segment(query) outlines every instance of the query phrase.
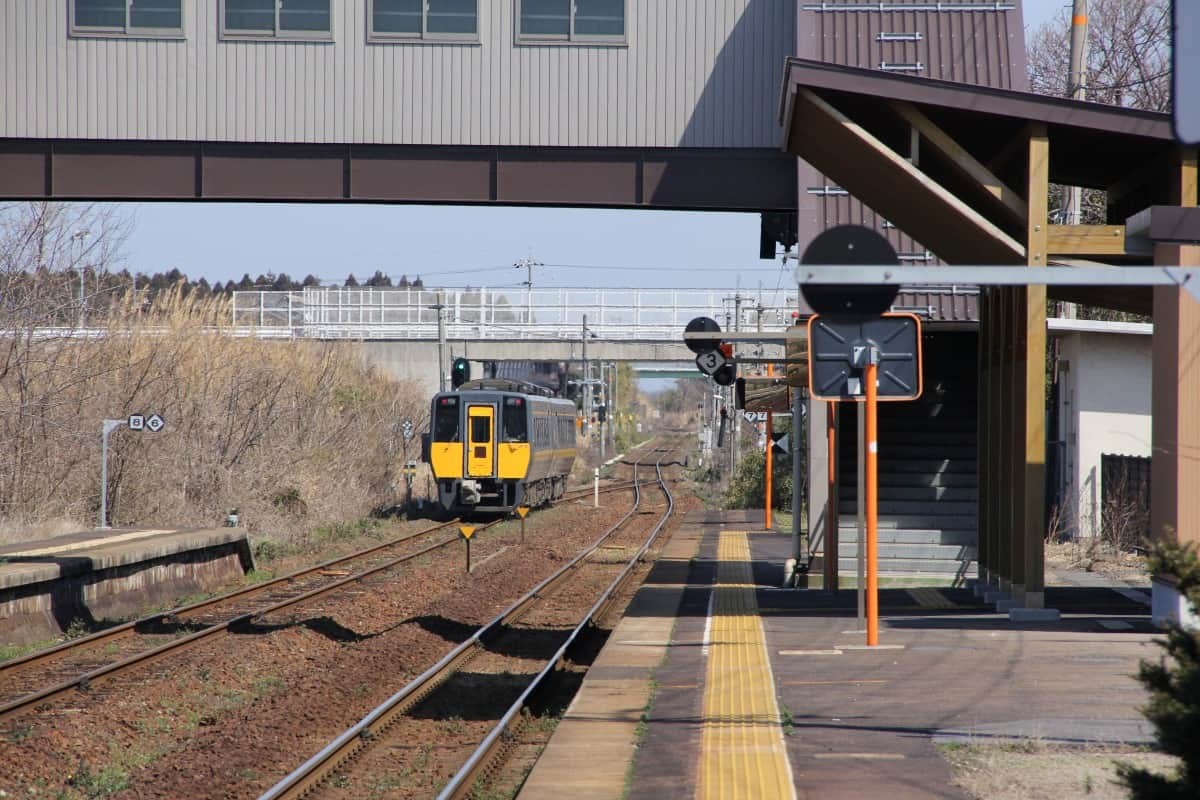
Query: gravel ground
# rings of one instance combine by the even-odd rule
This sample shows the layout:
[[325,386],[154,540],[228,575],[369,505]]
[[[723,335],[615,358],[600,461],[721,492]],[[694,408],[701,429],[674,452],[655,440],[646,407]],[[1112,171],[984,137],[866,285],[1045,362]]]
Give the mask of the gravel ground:
[[1164,772],[1172,768],[1176,760],[1168,756],[1143,751],[1091,750],[1052,747],[1035,743],[1022,743],[1011,746],[972,746],[943,748],[943,753],[952,766],[955,782],[972,797],[981,800],[1069,800],[1073,798],[1086,798],[1090,800],[1123,800],[1129,796],[1127,790],[1116,781],[1116,764],[1123,762]]
[[586,500],[532,514],[525,545],[518,543],[519,526],[510,522],[484,534],[472,547],[473,562],[482,566],[468,579],[460,546],[443,557],[430,556],[361,586],[257,622],[250,628],[55,701],[8,725],[0,752],[0,788],[12,796],[208,798],[255,797],[420,672],[590,542],[623,513],[623,492],[595,511]]

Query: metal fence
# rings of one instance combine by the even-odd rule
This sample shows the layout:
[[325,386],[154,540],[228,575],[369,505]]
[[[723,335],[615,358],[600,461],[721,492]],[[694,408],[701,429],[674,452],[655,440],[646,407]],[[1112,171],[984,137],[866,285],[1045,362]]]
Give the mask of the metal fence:
[[[726,329],[778,331],[789,326],[798,307],[797,288],[755,292],[728,290],[580,288],[498,290],[482,288],[375,288],[311,287],[298,291],[237,291],[233,297],[233,323],[245,333],[266,337],[337,339],[437,339],[439,310],[449,339],[552,340],[579,339],[586,319],[588,330],[597,338],[609,340],[677,341],[684,326],[696,316],[712,316]],[[912,309],[932,319],[958,319],[957,313],[945,313],[978,295],[974,287],[924,287],[919,294],[902,294],[898,301],[922,303]]]
[[1110,454],[1101,454],[1101,531],[1107,540],[1120,546],[1131,547],[1141,544],[1150,533],[1151,458]]
[[722,290],[604,289],[587,288],[518,290],[312,287],[299,291],[235,291],[233,299],[233,322],[237,327],[257,328],[259,335],[329,339],[437,339],[440,309],[449,339],[577,340],[582,334],[585,316],[588,330],[599,339],[677,340],[684,326],[696,316],[712,316],[727,328],[779,330],[790,325],[797,302],[796,290],[743,294]]

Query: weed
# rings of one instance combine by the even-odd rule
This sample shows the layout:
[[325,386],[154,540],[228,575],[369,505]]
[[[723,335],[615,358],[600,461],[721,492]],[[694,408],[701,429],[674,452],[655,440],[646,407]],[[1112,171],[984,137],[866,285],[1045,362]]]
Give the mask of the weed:
[[100,800],[111,796],[125,790],[129,785],[129,777],[127,772],[120,767],[110,765],[94,773],[85,763],[81,763],[78,769],[68,779],[68,784],[82,792],[84,797],[90,800]]
[[111,642],[106,644],[103,650],[104,655],[108,656],[112,656],[117,654],[119,650],[119,645],[115,642]]
[[77,617],[72,619],[65,631],[64,635],[67,640],[72,640],[81,638],[90,634],[90,627],[85,619]]
[[444,731],[450,734],[461,734],[467,729],[461,717],[455,716],[451,716],[441,724]]
[[243,583],[252,584],[263,583],[274,579],[276,576],[275,570],[269,570],[255,569],[250,571],[243,576]]
[[56,644],[57,640],[51,639],[25,645],[12,645],[0,646],[0,663],[16,659],[37,651],[43,649],[47,648]]
[[781,702],[779,705],[781,721],[785,736],[792,736],[795,732],[793,713],[787,705]]
[[18,725],[8,731],[6,737],[9,742],[16,744],[23,742],[31,736],[33,731],[32,725]]
[[344,774],[337,774],[331,779],[330,783],[333,788],[342,789],[350,788],[351,784],[350,778]]
[[209,668],[203,668],[198,671],[197,676],[199,680],[203,682],[207,682],[210,678],[211,674]]
[[295,552],[294,547],[288,544],[272,539],[263,539],[254,544],[253,548],[254,558],[256,562],[268,562],[277,560]]
[[262,676],[254,680],[251,692],[255,699],[260,698],[274,691],[281,689],[285,686],[284,680],[278,676],[269,675]]
[[257,771],[249,768],[239,768],[236,773],[238,778],[249,781],[258,779],[258,775]]

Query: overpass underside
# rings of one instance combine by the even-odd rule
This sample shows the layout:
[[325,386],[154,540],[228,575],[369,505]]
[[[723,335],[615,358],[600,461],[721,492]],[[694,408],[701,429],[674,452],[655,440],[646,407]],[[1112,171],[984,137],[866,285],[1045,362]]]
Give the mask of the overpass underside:
[[[783,121],[789,151],[805,160],[951,264],[969,265],[1112,264],[1200,265],[1200,219],[1187,210],[1197,205],[1197,153],[1174,143],[1168,116],[933,80],[915,80],[870,71],[792,59],[789,65]],[[1009,593],[1011,605],[1035,610],[1044,604],[1044,541],[1046,534],[1046,310],[1048,297],[1150,314],[1154,317],[1152,529],[1155,536],[1200,543],[1200,463],[1192,456],[1200,447],[1195,398],[1200,395],[1200,370],[1192,369],[1200,334],[1200,305],[1176,288],[1058,290],[1032,286],[983,288],[980,299],[978,430],[979,574],[983,585]],[[1050,182],[1104,189],[1108,198],[1108,225],[1050,225],[1048,195]],[[1151,233],[1166,227],[1170,233],[1157,241]]]

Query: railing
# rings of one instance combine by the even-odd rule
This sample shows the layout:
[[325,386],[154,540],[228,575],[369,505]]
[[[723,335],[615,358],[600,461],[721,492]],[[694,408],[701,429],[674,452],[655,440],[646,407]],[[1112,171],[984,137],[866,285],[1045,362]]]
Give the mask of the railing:
[[600,340],[678,340],[685,325],[696,316],[712,316],[725,328],[739,327],[743,329],[781,330],[791,324],[797,304],[796,290],[743,294],[728,290],[620,289],[573,288],[532,290],[344,288],[313,287],[298,291],[234,292],[232,321],[237,328],[257,328],[259,336],[331,339],[437,339],[439,309],[449,339],[577,340],[582,336],[585,318],[588,332]]
[[[439,311],[447,339],[533,340],[538,341],[578,340],[583,334],[584,322],[591,337],[605,340],[678,341],[684,326],[697,316],[710,316],[727,329],[778,331],[791,325],[798,305],[797,289],[754,292],[727,290],[576,288],[518,290],[461,289],[308,287],[300,291],[235,291],[231,318],[239,334],[287,338],[406,340],[437,339]],[[977,293],[976,286],[921,287],[921,295],[963,295]]]

